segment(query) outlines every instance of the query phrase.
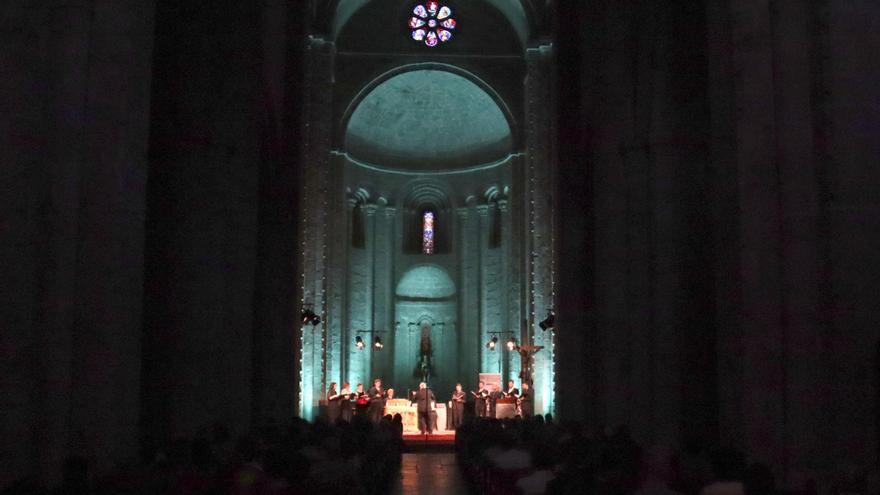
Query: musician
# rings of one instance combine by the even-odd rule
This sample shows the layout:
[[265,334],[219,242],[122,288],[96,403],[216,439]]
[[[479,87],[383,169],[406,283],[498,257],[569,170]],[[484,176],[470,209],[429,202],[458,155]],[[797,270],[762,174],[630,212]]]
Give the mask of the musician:
[[452,406],[451,410],[452,416],[452,428],[456,429],[463,423],[464,407],[467,395],[463,392],[461,383],[457,383],[455,386],[455,390],[452,394],[451,400]]
[[485,386],[484,382],[480,381],[478,384],[478,392],[472,392],[475,398],[475,413],[477,417],[485,417],[487,414],[487,406],[488,408],[487,400],[489,393]]
[[533,397],[529,382],[523,380],[522,385],[522,392],[518,399],[518,406],[520,410],[520,414],[524,419],[534,415],[534,410]]
[[369,397],[364,390],[363,384],[357,383],[356,389],[354,393],[355,409],[355,414],[360,415],[367,414],[369,401]]
[[395,399],[395,391],[393,388],[389,388],[386,392],[386,401]]
[[431,434],[433,430],[433,422],[431,413],[433,412],[434,406],[436,399],[432,391],[427,388],[426,382],[420,382],[418,391],[414,393],[411,402],[417,404],[417,408],[419,421],[419,429],[422,434],[426,433]]
[[503,397],[503,393],[499,390],[496,390],[494,384],[487,385],[489,393],[486,400],[487,402],[487,416],[491,418],[496,418],[496,404],[497,400]]
[[335,424],[340,417],[341,413],[341,403],[342,395],[337,392],[336,387],[337,386],[336,382],[331,382],[327,394],[327,416],[328,420],[331,424]]
[[347,382],[343,382],[342,387],[339,392],[340,398],[340,417],[345,421],[350,422],[352,418],[354,403],[353,404],[354,396],[350,389],[350,384]]
[[503,396],[507,398],[516,398],[519,394],[519,390],[515,386],[514,380],[508,380],[508,390],[505,392],[503,392]]
[[373,387],[368,392],[369,403],[368,410],[370,419],[375,423],[379,423],[383,416],[384,412],[386,397],[385,391],[382,387],[381,379],[377,378],[373,380]]

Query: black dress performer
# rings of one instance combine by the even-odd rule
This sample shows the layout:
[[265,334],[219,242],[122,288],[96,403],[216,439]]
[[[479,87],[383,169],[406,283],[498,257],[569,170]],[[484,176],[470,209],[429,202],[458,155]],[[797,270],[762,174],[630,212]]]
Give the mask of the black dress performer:
[[386,399],[386,395],[385,391],[382,387],[381,379],[376,378],[373,383],[373,387],[368,391],[369,401],[368,411],[370,419],[375,423],[379,423],[383,417],[384,413]]
[[478,417],[485,417],[487,414],[487,400],[489,393],[484,384],[481,380],[478,385],[478,391],[473,393],[475,400],[475,415]]
[[342,420],[350,422],[352,418],[354,403],[353,405],[354,395],[351,391],[349,383],[344,382],[339,393],[340,397],[339,401],[340,405],[340,416]]
[[462,391],[462,387],[460,383],[457,383],[451,398],[452,406],[451,410],[452,416],[451,424],[453,429],[457,429],[463,423],[464,409],[467,395]]
[[414,395],[410,402],[417,404],[419,430],[423,434],[427,432],[429,435],[433,430],[433,421],[431,415],[436,400],[432,391],[428,389],[425,382],[419,383],[419,390]]
[[327,394],[327,418],[330,424],[335,424],[341,415],[341,404],[342,396],[336,391],[336,382],[331,382]]
[[364,391],[362,384],[357,384],[356,389],[354,393],[355,409],[355,414],[359,415],[363,415],[367,414],[369,401],[369,397]]
[[534,416],[534,407],[532,393],[528,382],[522,382],[522,392],[518,400],[521,416],[524,418],[528,418]]

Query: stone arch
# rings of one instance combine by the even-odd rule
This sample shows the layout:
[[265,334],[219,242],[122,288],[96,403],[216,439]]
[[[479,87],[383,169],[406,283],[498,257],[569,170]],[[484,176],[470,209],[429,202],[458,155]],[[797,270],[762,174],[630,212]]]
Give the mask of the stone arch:
[[392,69],[371,80],[350,101],[341,117],[338,131],[345,154],[355,161],[373,165],[422,172],[467,168],[499,162],[509,157],[516,147],[518,126],[510,107],[492,87],[473,73],[451,65],[432,62],[406,65]]

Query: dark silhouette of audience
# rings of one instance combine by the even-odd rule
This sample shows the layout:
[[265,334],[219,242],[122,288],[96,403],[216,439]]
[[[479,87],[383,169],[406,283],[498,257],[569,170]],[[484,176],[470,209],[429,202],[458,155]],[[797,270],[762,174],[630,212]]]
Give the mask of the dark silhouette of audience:
[[72,457],[65,463],[62,483],[50,491],[34,480],[24,479],[5,488],[1,495],[273,495],[376,494],[389,492],[399,472],[402,446],[402,421],[387,415],[377,425],[362,417],[356,417],[349,423],[341,420],[332,425],[322,420],[310,423],[295,417],[286,427],[272,426],[261,428],[233,442],[228,429],[221,424],[206,428],[193,438],[155,442],[148,439],[144,441],[143,460],[139,465],[121,465],[109,475],[94,478],[86,457]]
[[[747,464],[745,453],[732,449],[702,444],[689,438],[680,452],[660,445],[645,448],[634,441],[627,426],[590,433],[579,423],[555,423],[552,418],[539,416],[525,419],[518,417],[511,419],[470,418],[457,432],[456,447],[460,466],[464,475],[479,493],[641,495],[784,495],[777,488],[773,472],[769,466],[757,463]],[[787,493],[791,495],[815,495],[815,484],[811,482],[806,489]]]
[[[350,422],[340,419],[334,425],[322,420],[310,423],[295,417],[287,426],[269,425],[234,440],[225,425],[216,424],[197,433],[194,438],[179,438],[159,442],[144,438],[142,463],[120,464],[112,474],[95,477],[86,457],[73,455],[64,464],[61,485],[48,490],[35,478],[22,479],[5,488],[0,495],[300,495],[348,494],[363,495],[389,493],[398,475],[404,446],[402,417],[387,415],[376,425],[360,414]],[[526,418],[497,419],[469,417],[457,431],[455,442],[461,471],[472,486],[472,493],[522,494],[671,495],[817,495],[816,480],[807,480],[801,490],[780,492],[772,467],[758,463],[748,464],[745,453],[686,439],[680,451],[662,446],[643,447],[634,440],[627,426],[592,432],[579,423],[556,423],[551,415]],[[830,484],[829,495],[857,494],[874,495],[865,471],[852,468]]]

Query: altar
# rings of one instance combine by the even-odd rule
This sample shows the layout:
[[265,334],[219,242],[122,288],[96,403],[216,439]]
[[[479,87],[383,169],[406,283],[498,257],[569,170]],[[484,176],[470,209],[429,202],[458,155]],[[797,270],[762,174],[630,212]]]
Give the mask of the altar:
[[[386,415],[400,414],[402,418],[404,433],[407,434],[419,433],[417,406],[406,399],[394,399],[386,401],[384,413]],[[433,432],[446,432],[447,410],[446,405],[442,403],[437,403],[434,407],[435,414]]]

